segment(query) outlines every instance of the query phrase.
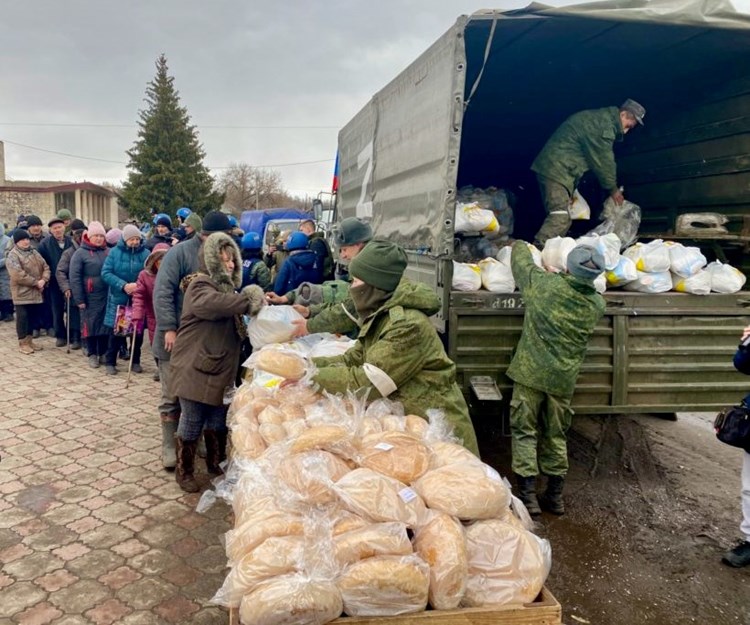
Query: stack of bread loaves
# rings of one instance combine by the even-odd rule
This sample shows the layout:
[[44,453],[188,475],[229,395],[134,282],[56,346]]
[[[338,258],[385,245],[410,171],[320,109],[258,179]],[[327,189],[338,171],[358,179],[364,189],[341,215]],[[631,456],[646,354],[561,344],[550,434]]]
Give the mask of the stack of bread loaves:
[[[527,530],[516,515],[509,487],[497,472],[450,438],[445,420],[439,414],[429,423],[418,416],[404,415],[401,406],[382,399],[368,405],[354,396],[344,398],[318,395],[302,383],[270,390],[247,382],[236,392],[229,414],[233,452],[226,480],[234,483],[231,499],[235,514],[235,528],[226,534],[226,547],[230,571],[214,602],[238,608],[242,624],[271,625],[290,622],[320,625],[341,616],[381,616],[472,606],[533,602],[541,590],[551,566],[550,545]],[[304,378],[306,363],[297,356],[266,347],[254,361],[272,374],[293,379]]]

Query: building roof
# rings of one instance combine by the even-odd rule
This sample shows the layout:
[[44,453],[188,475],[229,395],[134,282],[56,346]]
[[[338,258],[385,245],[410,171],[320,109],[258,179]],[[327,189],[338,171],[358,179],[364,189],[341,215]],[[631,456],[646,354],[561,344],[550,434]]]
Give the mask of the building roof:
[[0,186],[0,192],[7,191],[34,193],[45,193],[49,192],[56,193],[73,192],[77,190],[83,190],[101,193],[110,196],[115,195],[115,192],[105,187],[89,182],[64,183],[66,182],[52,183],[47,186],[29,186],[21,180],[16,183],[8,184]]

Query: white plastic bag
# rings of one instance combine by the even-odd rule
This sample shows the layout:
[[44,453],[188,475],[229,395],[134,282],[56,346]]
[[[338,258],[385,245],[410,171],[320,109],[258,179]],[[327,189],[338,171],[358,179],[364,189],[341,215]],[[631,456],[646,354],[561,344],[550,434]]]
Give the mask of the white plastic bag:
[[670,258],[670,269],[673,273],[683,277],[689,277],[698,273],[706,266],[707,260],[698,247],[687,247],[677,242],[667,241],[665,244],[668,250]]
[[291,306],[264,306],[257,316],[251,318],[248,324],[248,335],[253,349],[259,349],[265,345],[273,343],[283,343],[288,341],[292,338],[295,328],[293,322],[304,318]]
[[672,272],[673,288],[675,291],[700,295],[708,295],[711,290],[711,274],[707,271],[701,270],[690,277],[685,277]]
[[634,261],[639,272],[655,273],[662,272],[668,272],[671,264],[669,250],[668,246],[661,239],[657,239],[647,244],[637,243],[625,250],[622,254]]
[[556,273],[567,271],[567,257],[570,252],[576,245],[576,241],[570,237],[561,237],[557,236],[547,240],[542,251],[542,264],[546,270]]
[[481,274],[481,281],[484,288],[489,291],[499,293],[512,293],[515,289],[515,282],[510,265],[501,262],[493,258],[487,258],[479,262]]
[[647,293],[660,293],[668,291],[672,289],[672,280],[670,271],[656,272],[647,272],[637,271],[637,279],[624,285],[625,290]]
[[577,189],[573,193],[569,208],[569,215],[572,220],[589,220],[591,216],[591,212],[590,207],[585,198],[581,195]]
[[619,287],[624,285],[637,279],[638,273],[635,264],[633,260],[624,256],[621,256],[617,266],[612,270],[605,272],[608,287]]
[[595,234],[589,234],[579,238],[576,242],[577,245],[587,245],[596,249],[603,255],[605,262],[605,269],[610,270],[616,267],[620,258],[620,249],[621,243],[619,238],[614,232],[601,235]]
[[710,273],[711,279],[711,290],[715,292],[727,294],[736,292],[741,290],[746,281],[746,276],[736,268],[728,264],[721,263],[720,261],[714,261],[708,265],[706,270]]
[[461,233],[474,232],[482,232],[495,233],[499,228],[498,222],[492,211],[487,209],[482,209],[477,202],[466,204],[458,202],[456,205],[455,218],[455,232]]
[[453,261],[453,272],[452,289],[460,291],[477,291],[481,289],[482,285],[481,270],[478,264],[460,263]]
[[607,282],[606,277],[604,273],[602,273],[595,279],[593,283],[596,291],[600,294],[605,294],[607,286]]

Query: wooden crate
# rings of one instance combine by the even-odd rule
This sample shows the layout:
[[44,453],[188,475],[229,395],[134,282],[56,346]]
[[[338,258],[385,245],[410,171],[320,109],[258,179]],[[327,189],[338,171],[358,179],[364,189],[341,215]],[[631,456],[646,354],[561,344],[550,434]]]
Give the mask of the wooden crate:
[[[490,608],[468,608],[456,610],[436,611],[428,611],[398,616],[384,617],[342,617],[332,621],[330,625],[527,625],[561,625],[562,611],[560,604],[545,586],[534,603]],[[239,625],[238,610],[232,609],[230,613],[230,625]]]

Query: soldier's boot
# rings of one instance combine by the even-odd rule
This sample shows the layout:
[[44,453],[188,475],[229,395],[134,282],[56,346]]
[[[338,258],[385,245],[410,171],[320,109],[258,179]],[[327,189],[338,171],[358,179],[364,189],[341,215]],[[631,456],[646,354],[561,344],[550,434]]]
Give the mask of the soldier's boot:
[[564,476],[549,476],[546,490],[539,499],[539,503],[543,510],[550,512],[557,515],[563,515],[565,511],[563,499]]
[[536,493],[536,476],[524,477],[516,474],[516,480],[519,493],[519,498],[523,503],[531,516],[537,516],[541,514],[541,510]]
[[176,460],[175,477],[178,484],[183,491],[191,493],[198,492],[200,488],[194,477],[194,464],[197,441],[185,441],[180,436],[175,436],[176,448]]
[[32,348],[34,352],[41,351],[45,348],[39,344],[34,343],[32,339],[33,338],[27,337],[28,343],[31,348]]
[[221,475],[224,473],[219,464],[226,459],[226,444],[227,436],[226,431],[220,431],[205,429],[203,433],[206,445],[206,464],[208,473],[215,475]]
[[161,414],[162,438],[162,465],[167,470],[174,470],[177,464],[175,445],[175,438],[178,422],[165,414]]
[[30,344],[31,340],[30,337],[28,337],[19,340],[19,350],[22,354],[29,355],[33,354],[34,350]]

